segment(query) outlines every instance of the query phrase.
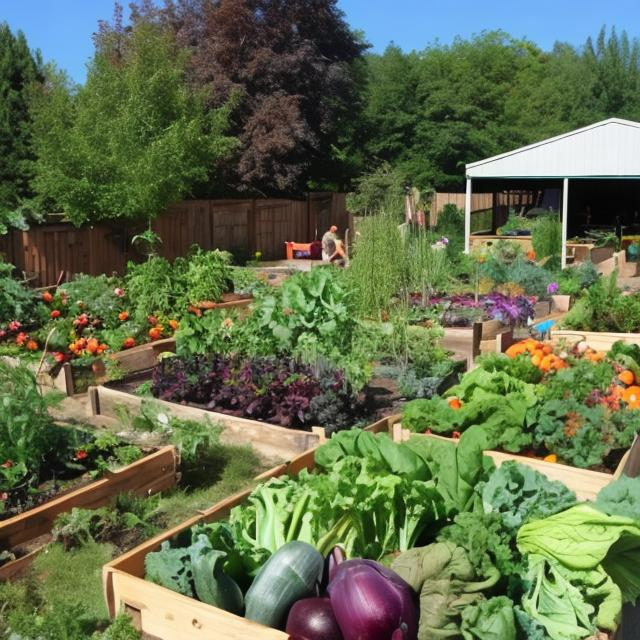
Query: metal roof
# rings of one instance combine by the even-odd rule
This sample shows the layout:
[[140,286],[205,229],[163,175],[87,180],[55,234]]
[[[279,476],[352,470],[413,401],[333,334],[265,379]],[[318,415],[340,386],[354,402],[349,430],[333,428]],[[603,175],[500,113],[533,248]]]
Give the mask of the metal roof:
[[640,123],[616,118],[612,118],[502,154],[466,165],[466,177],[471,178],[516,178],[627,177],[640,177]]

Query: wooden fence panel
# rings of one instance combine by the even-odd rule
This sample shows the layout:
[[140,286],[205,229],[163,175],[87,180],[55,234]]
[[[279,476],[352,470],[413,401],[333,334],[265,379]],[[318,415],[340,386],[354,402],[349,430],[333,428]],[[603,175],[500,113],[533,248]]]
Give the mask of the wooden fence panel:
[[[177,203],[155,219],[151,227],[163,239],[159,254],[171,260],[186,254],[194,243],[205,249],[244,250],[249,254],[260,250],[266,260],[285,258],[285,241],[307,242],[320,237],[331,224],[337,224],[341,234],[350,226],[350,216],[346,209],[344,194],[315,193],[302,200],[273,199],[255,200],[196,200]],[[142,230],[141,225],[129,226],[115,222],[110,225],[99,225],[77,228],[67,223],[50,223],[34,226],[27,231],[13,230],[0,238],[0,253],[20,271],[36,275],[34,286],[42,287],[54,284],[62,271],[68,278],[80,273],[93,275],[123,273],[129,260],[138,261],[144,259],[131,248],[131,238]]]

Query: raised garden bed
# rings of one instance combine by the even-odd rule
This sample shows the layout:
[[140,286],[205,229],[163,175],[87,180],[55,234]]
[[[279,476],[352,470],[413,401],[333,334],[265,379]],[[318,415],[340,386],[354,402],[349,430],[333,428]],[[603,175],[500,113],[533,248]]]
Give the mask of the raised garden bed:
[[[178,418],[202,421],[209,420],[223,426],[222,441],[231,444],[250,444],[262,454],[283,459],[288,459],[310,449],[314,448],[326,441],[328,434],[322,426],[311,427],[311,431],[304,431],[282,427],[258,421],[233,416],[196,407],[154,399],[152,401],[165,409],[169,413]],[[117,419],[119,407],[125,408],[133,413],[138,412],[145,399],[126,392],[102,386],[89,388],[92,415],[100,415]],[[388,431],[389,427],[388,418],[382,418],[365,429],[373,432]]]
[[[631,454],[631,450],[627,451],[613,474],[576,468],[563,464],[549,462],[539,458],[507,453],[502,451],[486,450],[485,454],[492,458],[497,467],[508,461],[514,461],[532,468],[550,479],[562,482],[570,489],[574,491],[579,499],[586,500],[593,500],[601,489],[620,476]],[[457,443],[459,439],[449,438],[433,434],[416,434],[407,429],[403,429],[400,421],[402,416],[395,416],[396,420],[392,426],[393,439],[397,442],[407,441],[410,437],[420,437],[436,439]],[[640,445],[637,441],[634,446],[637,451],[635,455],[640,454]]]
[[[184,638],[197,636],[233,639],[258,638],[262,640],[285,640],[290,637],[288,633],[254,622],[168,589],[145,579],[145,561],[149,553],[158,551],[164,542],[174,541],[179,537],[183,540],[188,539],[188,530],[196,525],[212,523],[226,518],[232,509],[246,501],[252,491],[245,491],[220,502],[180,525],[148,541],[104,566],[103,573],[103,584],[110,617],[123,611],[131,617],[135,626],[149,636],[164,640],[180,640]],[[312,471],[316,465],[313,451],[308,451],[286,464],[281,465],[263,474],[259,479],[264,480],[286,475],[292,477],[304,470]]]
[[[176,348],[175,338],[171,337],[147,343],[106,356],[115,362],[120,372],[126,375],[150,369],[157,363],[159,355],[164,352],[175,352]],[[67,395],[71,396],[82,393],[86,393],[89,387],[106,381],[107,373],[103,360],[98,359],[91,365],[77,365],[72,362],[65,362],[58,375],[62,378]]]
[[23,571],[46,541],[46,537],[50,532],[55,518],[61,513],[70,511],[74,507],[92,509],[105,505],[121,493],[132,493],[139,496],[145,496],[169,489],[175,485],[178,462],[176,448],[170,444],[114,472],[108,472],[100,479],[57,497],[29,510],[0,522],[0,549],[11,550],[19,546],[24,547],[28,551],[21,556],[0,566],[0,579],[7,579],[15,576]]

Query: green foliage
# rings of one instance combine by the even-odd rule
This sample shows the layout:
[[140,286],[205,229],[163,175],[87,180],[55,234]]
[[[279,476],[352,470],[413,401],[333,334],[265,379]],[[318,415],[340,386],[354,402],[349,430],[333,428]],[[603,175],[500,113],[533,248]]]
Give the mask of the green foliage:
[[41,57],[38,51],[32,53],[23,33],[19,31],[14,35],[5,21],[0,26],[0,156],[2,160],[0,167],[0,235],[6,233],[9,227],[24,229],[30,208],[24,202],[33,195],[29,183],[33,173],[32,124],[28,109],[30,92],[33,86],[41,81]]
[[18,320],[24,324],[29,322],[35,318],[36,295],[33,291],[27,288],[15,279],[11,277],[11,265],[6,265],[0,262],[0,327],[5,324],[14,320]]
[[562,224],[559,215],[545,215],[537,218],[532,233],[532,244],[538,261],[548,257],[554,257],[560,255],[562,250]]
[[577,266],[570,266],[561,271],[556,278],[559,287],[558,294],[577,296],[597,282],[600,276],[595,265],[590,261],[586,261]]
[[156,314],[169,315],[175,314],[178,318],[183,311],[178,303],[185,298],[182,275],[186,268],[184,260],[178,259],[172,264],[164,258],[156,256],[140,264],[128,263],[125,279],[126,290],[129,298],[132,302],[134,311],[133,315],[140,322],[145,321],[148,315]]
[[502,235],[509,231],[528,230],[533,230],[536,225],[536,220],[535,218],[518,215],[511,213],[505,223],[498,229],[498,233]]
[[211,251],[204,251],[198,248],[189,256],[186,270],[184,274],[186,289],[186,299],[189,304],[195,304],[205,301],[219,301],[222,295],[230,289],[231,279],[231,272],[229,265],[232,257],[230,253],[217,250]]
[[241,353],[246,349],[244,337],[247,332],[238,313],[231,310],[217,309],[205,310],[201,315],[189,313],[182,317],[179,328],[175,335],[176,341],[176,351],[178,355],[183,356],[198,354],[204,355],[213,353],[220,354]]
[[562,323],[565,328],[586,331],[618,332],[627,333],[640,331],[640,294],[624,295],[617,287],[617,271],[609,277],[600,279],[589,288],[564,318]]
[[[11,461],[10,465],[0,467],[0,492],[9,490],[22,483],[30,484],[37,483],[41,466],[50,458],[59,455],[64,458],[68,455],[69,441],[67,434],[54,424],[47,409],[59,399],[57,393],[45,396],[40,393],[34,375],[27,366],[21,365],[14,367],[0,360],[0,458],[2,462]],[[4,503],[0,502],[0,510]]]
[[452,204],[446,204],[439,213],[435,230],[438,236],[448,238],[447,252],[450,258],[460,260],[464,247],[464,211]]
[[37,159],[34,183],[41,199],[54,201],[75,224],[117,218],[149,219],[163,211],[168,204],[189,193],[195,185],[207,179],[213,166],[231,150],[234,141],[223,134],[229,120],[227,107],[205,111],[205,95],[191,89],[186,79],[187,57],[185,50],[180,50],[171,36],[157,25],[139,23],[134,25],[126,41],[116,38],[102,39],[90,64],[86,84],[80,88],[72,87],[64,74],[49,70],[46,88],[33,103],[34,143]]
[[387,211],[400,222],[403,216],[405,208],[405,195],[404,180],[401,174],[390,167],[387,163],[383,163],[380,167],[354,180],[355,190],[347,195],[347,207],[350,212],[360,215],[368,215],[373,214],[383,209]]
[[[401,292],[405,283],[406,272],[404,262],[404,250],[402,237],[398,228],[399,220],[393,212],[382,208],[378,213],[367,216],[359,222],[354,248],[354,254],[347,275],[352,284],[358,313],[364,316],[377,317],[383,312],[389,311],[393,298]],[[368,285],[375,282],[375,286]]]

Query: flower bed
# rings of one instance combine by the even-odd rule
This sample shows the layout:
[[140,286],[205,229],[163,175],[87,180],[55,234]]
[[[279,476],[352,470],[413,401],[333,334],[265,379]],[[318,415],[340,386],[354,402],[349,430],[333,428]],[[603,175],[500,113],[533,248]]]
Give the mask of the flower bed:
[[524,452],[555,462],[562,462],[578,467],[610,472],[616,469],[624,452],[629,448],[640,427],[640,389],[636,377],[640,378],[640,348],[616,343],[608,354],[593,350],[583,343],[553,345],[540,343],[529,339],[508,347],[507,355],[493,354],[482,358],[478,367],[464,376],[459,385],[450,389],[445,396],[426,401],[415,401],[406,405],[402,420],[403,426],[414,432],[429,432],[450,436],[463,432],[472,425],[480,425],[487,435],[488,447],[514,453]]
[[[549,482],[534,471],[510,461],[496,471],[481,452],[482,432],[466,433],[457,447],[450,443],[417,439],[401,444],[355,432],[337,434],[325,445],[263,475],[256,489],[229,498],[104,566],[104,586],[111,616],[123,608],[145,633],[164,640],[176,640],[194,632],[221,638],[284,639],[288,637],[401,637],[412,640],[445,630],[451,636],[485,637],[488,628],[499,638],[542,636],[588,638],[600,631],[613,635],[620,619],[622,602],[635,599],[634,584],[612,568],[625,561],[616,554],[614,543],[622,534],[629,549],[640,546],[640,523],[623,513],[628,508],[614,497],[639,481],[626,478],[602,492],[595,506],[576,504],[575,496],[559,482]],[[298,578],[307,575],[309,582],[294,583],[286,568],[295,554]],[[582,546],[592,540],[593,526],[598,527],[598,548],[586,558]],[[543,600],[556,583],[562,585],[555,593],[553,616]],[[322,629],[310,632],[308,625],[312,618],[323,620]],[[325,599],[306,599],[326,592]],[[563,616],[560,627],[554,615]]]

